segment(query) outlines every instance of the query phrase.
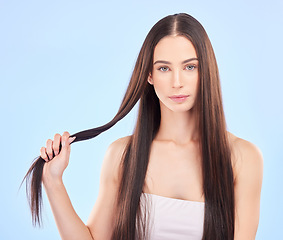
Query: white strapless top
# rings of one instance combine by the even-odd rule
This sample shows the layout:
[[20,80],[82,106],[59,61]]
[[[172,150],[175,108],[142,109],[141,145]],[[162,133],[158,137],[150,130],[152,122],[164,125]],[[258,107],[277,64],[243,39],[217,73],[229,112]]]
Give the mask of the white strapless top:
[[147,203],[146,207],[147,216],[149,236],[148,240],[201,240],[203,235],[204,213],[204,209],[205,203],[201,202],[184,200],[166,197],[153,194],[146,193],[142,193],[140,202],[141,206],[142,213],[144,213],[145,207],[145,203]]

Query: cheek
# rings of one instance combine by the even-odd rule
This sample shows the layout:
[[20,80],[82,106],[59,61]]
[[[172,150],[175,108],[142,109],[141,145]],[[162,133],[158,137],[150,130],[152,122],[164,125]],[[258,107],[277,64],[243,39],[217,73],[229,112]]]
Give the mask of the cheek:
[[198,73],[195,73],[195,74],[188,76],[187,77],[186,86],[187,84],[188,90],[193,91],[190,93],[194,94],[193,93],[195,94],[198,89],[199,82],[199,78]]
[[153,78],[153,85],[155,89],[155,91],[159,92],[168,91],[168,90],[170,87],[170,80],[171,82],[170,74],[164,74],[160,73],[156,72],[158,73],[154,73]]
[[170,84],[168,80],[167,83],[165,79],[161,79],[155,78],[154,81],[154,86],[153,84],[156,93],[158,97],[162,97],[163,95],[167,95],[170,87]]
[[191,84],[192,89],[195,91],[197,91],[199,83],[199,82],[198,78],[197,78],[193,80]]
[[158,86],[159,85],[155,84],[154,87],[155,92],[157,96],[159,99],[163,99],[165,94],[165,92],[163,88]]

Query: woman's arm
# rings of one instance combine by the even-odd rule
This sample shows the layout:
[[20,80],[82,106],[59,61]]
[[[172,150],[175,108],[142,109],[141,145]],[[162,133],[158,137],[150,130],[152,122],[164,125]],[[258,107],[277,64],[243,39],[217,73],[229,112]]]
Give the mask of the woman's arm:
[[[51,207],[59,232],[62,239],[73,240],[71,239],[91,240],[93,239],[88,228],[77,215],[72,205],[62,180],[62,175],[68,164],[71,149],[70,144],[74,139],[69,138],[70,134],[67,132],[63,132],[62,138],[60,134],[55,134],[54,141],[48,139],[46,143],[46,148],[42,147],[41,150],[41,156],[46,162],[43,169],[42,181],[50,203]],[[59,148],[61,142],[62,143],[62,147],[59,154]],[[53,151],[55,155],[53,157]]]
[[236,161],[235,196],[235,229],[234,240],[253,240],[255,239],[259,221],[260,211],[260,200],[262,183],[263,175],[263,157],[261,151],[253,144],[247,141],[237,137],[233,144],[234,160]]
[[[59,148],[59,144],[61,140],[60,135],[56,134],[53,142],[49,139],[47,142],[47,147],[41,149],[41,156],[46,162],[43,171],[43,183],[61,238],[69,240],[75,239],[84,240],[107,240],[111,238],[115,216],[117,195],[120,178],[120,162],[122,158],[122,155],[130,136],[119,139],[110,144],[106,152],[102,165],[100,180],[100,185],[98,197],[90,216],[86,226],[76,213],[72,205],[62,180],[62,175],[68,164],[70,152],[70,146],[68,141],[64,146],[63,142],[67,140],[69,136],[68,132],[64,132],[62,136],[62,148],[60,154],[58,154]],[[54,148],[55,155],[53,159],[52,152]]]
[[72,205],[64,185],[62,181],[51,181],[44,185],[44,187],[46,192],[50,203],[51,207],[56,223],[58,229],[61,237],[61,239],[72,240],[72,239],[89,240],[93,239],[88,228],[79,217],[76,213]]

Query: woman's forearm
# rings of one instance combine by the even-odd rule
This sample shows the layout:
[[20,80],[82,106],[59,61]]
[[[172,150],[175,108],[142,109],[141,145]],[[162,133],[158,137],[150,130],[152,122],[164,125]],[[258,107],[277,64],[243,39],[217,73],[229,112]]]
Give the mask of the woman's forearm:
[[48,184],[43,184],[48,197],[51,207],[60,235],[63,240],[92,240],[94,239],[91,234],[88,228],[79,217],[76,213],[72,205],[62,180],[56,181],[48,181]]

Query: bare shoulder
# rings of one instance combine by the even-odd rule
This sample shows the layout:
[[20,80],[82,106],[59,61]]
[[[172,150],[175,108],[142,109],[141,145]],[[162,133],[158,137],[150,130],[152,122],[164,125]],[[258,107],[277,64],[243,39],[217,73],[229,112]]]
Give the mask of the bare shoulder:
[[112,142],[107,149],[105,155],[103,163],[103,170],[108,172],[108,171],[114,174],[114,178],[116,182],[117,181],[119,180],[119,167],[121,162],[122,156],[131,137],[131,135],[130,135],[118,139]]
[[261,156],[261,151],[256,145],[251,142],[236,136],[233,134],[229,132],[228,131],[228,136],[230,140],[232,148],[232,150],[240,152],[246,154],[260,154]]
[[246,171],[249,171],[249,168],[258,169],[260,172],[263,167],[263,156],[261,151],[258,146],[251,142],[236,136],[233,134],[227,131],[228,135],[228,140],[229,138],[232,154],[232,164],[234,168],[234,171],[236,179],[240,171],[242,171],[244,167]]
[[132,136],[130,135],[128,136],[127,136],[119,138],[111,143],[109,146],[109,150],[119,151],[124,150],[124,149],[128,143],[130,139]]
[[108,148],[106,152],[106,154],[109,154],[113,157],[109,158],[112,160],[110,161],[116,161],[120,162],[121,159],[120,158],[122,155],[124,151],[132,136],[130,135],[118,139],[111,143]]

